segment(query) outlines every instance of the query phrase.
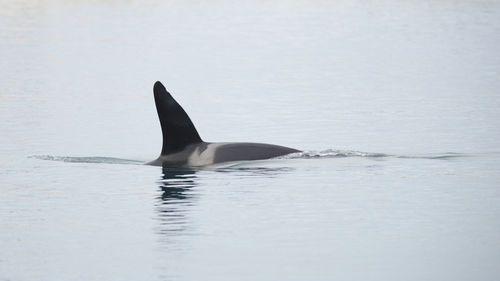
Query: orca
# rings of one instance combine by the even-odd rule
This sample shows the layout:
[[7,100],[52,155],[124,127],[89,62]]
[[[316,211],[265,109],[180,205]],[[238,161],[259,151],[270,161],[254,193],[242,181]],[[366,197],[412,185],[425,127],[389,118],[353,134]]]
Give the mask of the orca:
[[204,142],[199,135],[194,125],[185,111],[175,100],[162,84],[158,80],[154,85],[153,91],[158,115],[161,126],[163,138],[163,143],[161,153],[157,159],[145,164],[157,166],[170,167],[193,167],[204,166],[224,162],[268,159],[301,151],[296,149],[277,145],[259,143],[233,142]]

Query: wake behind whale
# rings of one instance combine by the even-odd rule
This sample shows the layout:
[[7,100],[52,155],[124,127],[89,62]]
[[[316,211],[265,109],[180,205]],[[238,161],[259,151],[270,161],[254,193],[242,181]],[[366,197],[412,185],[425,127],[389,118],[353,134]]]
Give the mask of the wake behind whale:
[[[472,157],[475,155],[451,152],[405,155],[401,155],[378,153],[364,152],[352,150],[344,150],[326,149],[328,150],[314,151],[307,151],[299,152],[277,157],[276,159],[286,160],[305,159],[326,159],[349,158],[361,158],[369,160],[400,159],[416,160],[420,159],[435,160],[449,160],[457,158]],[[96,156],[85,157],[83,156],[62,156],[40,155],[34,155],[29,157],[34,159],[55,161],[73,163],[85,163],[108,164],[118,164],[139,165],[143,165],[145,161],[119,158]],[[242,161],[235,161],[236,163]]]

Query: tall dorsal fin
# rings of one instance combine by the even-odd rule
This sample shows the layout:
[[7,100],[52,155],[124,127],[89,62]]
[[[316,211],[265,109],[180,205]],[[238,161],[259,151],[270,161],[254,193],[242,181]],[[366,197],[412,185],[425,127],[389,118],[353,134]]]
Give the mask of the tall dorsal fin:
[[161,155],[164,155],[182,150],[185,147],[190,144],[202,142],[202,141],[195,127],[187,114],[179,104],[174,99],[161,83],[158,80],[154,85],[154,94],[156,106],[161,126],[163,137],[163,143]]

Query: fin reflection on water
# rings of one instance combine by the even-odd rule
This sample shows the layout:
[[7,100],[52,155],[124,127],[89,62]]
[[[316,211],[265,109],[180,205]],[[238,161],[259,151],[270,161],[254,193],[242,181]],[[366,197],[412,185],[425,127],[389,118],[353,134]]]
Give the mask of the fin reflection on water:
[[162,168],[162,176],[160,188],[163,192],[161,198],[164,203],[173,203],[178,202],[175,200],[181,200],[186,199],[190,196],[185,194],[192,187],[196,186],[196,181],[195,183],[196,175],[195,177],[196,170],[192,169],[182,168]]
[[[294,170],[293,168],[286,168],[282,167],[276,168],[237,166],[221,167],[214,169],[165,168],[162,169],[162,175],[159,184],[160,193],[157,197],[156,209],[158,224],[156,231],[159,236],[160,242],[170,248],[177,243],[173,240],[176,236],[183,235],[196,235],[196,225],[193,224],[190,215],[200,195],[203,191],[200,187],[198,172],[209,177],[221,177],[225,179],[226,177],[247,178],[259,177],[272,178],[277,176]],[[228,178],[229,182],[232,179]],[[233,187],[238,189],[238,186]]]
[[159,187],[162,193],[158,197],[157,212],[160,223],[159,234],[170,234],[168,235],[162,235],[162,239],[168,239],[169,235],[188,229],[188,219],[186,215],[196,196],[191,189],[197,185],[196,180],[196,170],[185,168],[163,168],[161,180],[159,182]]

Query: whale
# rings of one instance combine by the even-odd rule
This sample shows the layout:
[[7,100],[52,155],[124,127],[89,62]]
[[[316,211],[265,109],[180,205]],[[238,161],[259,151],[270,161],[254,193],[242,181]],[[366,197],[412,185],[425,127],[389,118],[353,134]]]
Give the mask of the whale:
[[163,140],[162,149],[158,158],[145,164],[166,167],[194,167],[205,166],[219,163],[240,161],[261,160],[282,156],[293,153],[302,152],[293,148],[277,145],[261,143],[241,142],[206,142],[202,140],[190,118],[184,110],[166,89],[161,82],[157,81],[154,85],[153,90],[156,107],[161,127]]

